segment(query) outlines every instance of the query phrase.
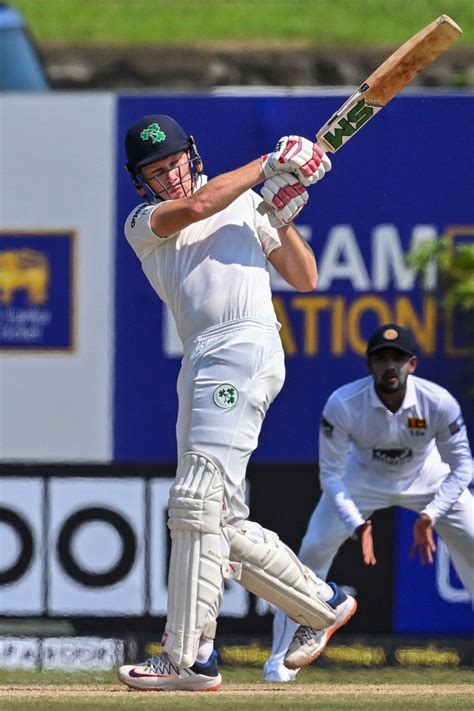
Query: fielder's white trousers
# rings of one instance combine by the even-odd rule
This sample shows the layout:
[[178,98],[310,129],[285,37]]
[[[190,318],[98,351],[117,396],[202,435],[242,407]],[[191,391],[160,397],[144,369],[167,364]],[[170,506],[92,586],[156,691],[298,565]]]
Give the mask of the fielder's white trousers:
[[[445,543],[457,572],[465,588],[474,601],[474,497],[467,489],[448,512],[436,522],[434,527]],[[348,537],[348,531],[337,514],[331,500],[323,493],[312,515],[302,542],[299,556],[302,562],[315,571],[317,575],[325,579],[334,558],[341,545]],[[372,493],[365,492],[361,494],[353,491],[351,495],[364,519],[369,518],[375,510],[397,506],[420,513],[433,497],[433,493],[415,494],[400,492],[392,493],[376,491],[375,487]],[[376,547],[377,533],[375,529],[374,538]]]
[[[349,532],[340,518],[331,500],[323,493],[311,517],[298,554],[300,561],[314,571],[317,576],[325,580],[334,558],[340,547],[349,536]],[[458,500],[446,514],[436,522],[434,527],[445,543],[456,570],[466,590],[474,602],[474,498],[470,490],[465,490]],[[346,486],[350,487],[351,496],[361,513],[364,519],[368,519],[375,511],[393,506],[398,506],[420,513],[432,499],[436,489],[430,480],[430,490],[423,493],[412,493],[400,490],[404,487],[401,481],[396,482],[398,491],[388,490],[387,481],[380,482],[366,473],[362,479],[360,489],[353,479],[351,484],[346,476]],[[295,623],[278,610],[275,614],[273,628],[272,654],[267,664],[276,668],[281,665],[289,645],[297,628]],[[374,534],[375,548],[377,545],[377,530]]]

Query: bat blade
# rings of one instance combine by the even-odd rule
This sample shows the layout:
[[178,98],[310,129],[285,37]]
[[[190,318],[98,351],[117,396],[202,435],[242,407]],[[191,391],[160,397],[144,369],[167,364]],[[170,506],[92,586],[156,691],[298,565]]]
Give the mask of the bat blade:
[[409,39],[377,68],[316,134],[316,140],[323,150],[334,153],[338,150],[371,118],[379,111],[402,89],[437,58],[447,50],[462,33],[461,28],[448,15],[441,15]]

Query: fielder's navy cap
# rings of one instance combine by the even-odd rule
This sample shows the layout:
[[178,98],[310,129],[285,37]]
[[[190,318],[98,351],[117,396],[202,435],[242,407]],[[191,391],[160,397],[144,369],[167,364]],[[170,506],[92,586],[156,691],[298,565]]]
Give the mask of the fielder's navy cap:
[[390,347],[404,352],[411,356],[415,355],[416,350],[414,340],[409,331],[394,323],[381,325],[371,336],[367,345],[367,355],[369,356],[380,349]]
[[190,146],[188,137],[180,125],[172,118],[166,115],[158,114],[144,116],[134,123],[128,130],[125,137],[125,149],[127,157],[127,168],[133,172],[155,161],[160,160],[180,151],[187,150]]

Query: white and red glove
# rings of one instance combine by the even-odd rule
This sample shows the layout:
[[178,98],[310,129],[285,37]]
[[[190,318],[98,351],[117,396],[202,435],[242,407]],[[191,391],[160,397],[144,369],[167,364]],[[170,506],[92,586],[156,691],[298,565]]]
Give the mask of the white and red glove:
[[318,145],[303,137],[297,136],[285,136],[279,139],[274,152],[262,156],[262,169],[266,177],[270,178],[275,175],[286,172],[294,173],[304,186],[312,185],[322,178],[331,168],[330,160]]
[[296,217],[303,208],[309,199],[308,193],[295,175],[291,173],[281,173],[270,178],[265,181],[261,189],[261,194],[267,204],[274,209],[268,212],[268,217],[271,225],[276,228],[281,228],[293,222]]

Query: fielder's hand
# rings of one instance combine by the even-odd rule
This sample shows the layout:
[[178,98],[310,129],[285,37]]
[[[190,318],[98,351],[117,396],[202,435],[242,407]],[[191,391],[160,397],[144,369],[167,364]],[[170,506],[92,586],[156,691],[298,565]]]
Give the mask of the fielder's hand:
[[374,552],[374,548],[372,532],[372,524],[371,520],[367,520],[355,530],[353,537],[360,542],[363,560],[366,565],[376,565],[376,560]]
[[311,185],[322,179],[332,166],[330,160],[319,146],[305,138],[297,136],[284,136],[278,141],[275,151],[262,157],[262,169],[266,177],[270,178],[275,175],[286,172],[294,173],[305,187]]
[[432,521],[429,515],[422,513],[418,518],[415,523],[413,531],[413,544],[410,551],[410,558],[414,557],[417,551],[419,551],[420,561],[423,566],[425,563],[432,564],[434,559],[433,555],[437,549],[434,539]]
[[272,206],[273,210],[267,213],[271,225],[276,228],[280,228],[285,226],[292,222],[303,208],[309,199],[308,193],[295,176],[291,173],[286,173],[273,176],[265,181],[261,190],[261,194],[265,202]]

